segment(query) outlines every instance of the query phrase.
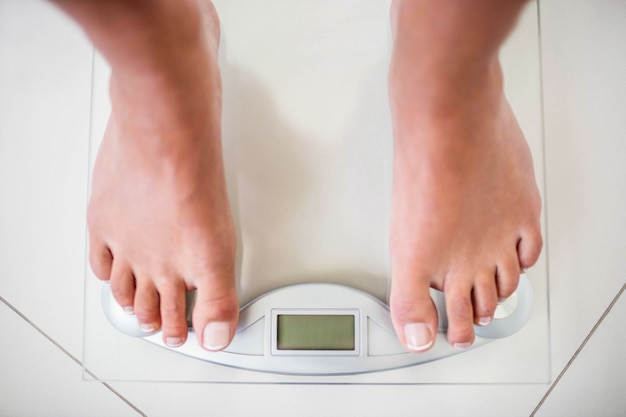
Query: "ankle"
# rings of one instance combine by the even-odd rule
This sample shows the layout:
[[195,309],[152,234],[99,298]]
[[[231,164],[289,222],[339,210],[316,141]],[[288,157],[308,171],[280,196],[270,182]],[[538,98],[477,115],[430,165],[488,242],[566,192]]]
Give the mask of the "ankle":
[[433,111],[450,110],[464,103],[468,104],[477,99],[492,99],[503,95],[503,78],[500,63],[497,56],[474,63],[470,66],[443,60],[436,60],[429,62],[424,62],[419,55],[413,59],[402,51],[396,50],[392,59],[389,75],[389,89],[392,107],[398,99],[413,107],[418,106],[418,111],[428,113]]
[[510,30],[525,0],[518,0],[494,3],[488,0],[442,2],[438,0],[394,0],[391,9],[391,20],[394,42],[389,78],[392,101],[403,96],[415,106],[415,100],[421,100],[425,106],[445,107],[471,101],[479,97],[498,97],[502,95],[502,76],[498,57],[500,44]]
[[404,137],[413,140],[418,136],[433,138],[441,137],[441,131],[425,131],[429,129],[444,129],[449,130],[463,127],[454,125],[457,123],[483,120],[487,114],[494,116],[500,112],[505,102],[502,73],[499,61],[496,57],[476,71],[452,74],[444,70],[433,67],[423,70],[419,68],[412,72],[400,58],[397,62],[394,57],[395,64],[391,68],[389,78],[389,94],[396,142]]

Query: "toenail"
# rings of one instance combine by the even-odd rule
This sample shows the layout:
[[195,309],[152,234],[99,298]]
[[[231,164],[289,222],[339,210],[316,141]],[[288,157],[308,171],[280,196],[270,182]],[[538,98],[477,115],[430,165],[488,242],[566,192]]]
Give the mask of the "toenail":
[[428,326],[424,323],[409,323],[404,326],[404,334],[407,346],[411,351],[420,352],[426,350],[431,347],[434,342],[432,335]]
[[479,318],[478,323],[478,325],[482,326],[486,326],[490,324],[492,320],[492,317],[490,316],[485,316],[487,317],[483,317]]
[[229,344],[230,338],[230,324],[227,322],[210,322],[205,326],[203,336],[203,344],[206,349],[212,351],[218,351],[224,349]]
[[452,346],[456,349],[459,350],[465,350],[471,347],[472,343],[470,343],[466,342],[468,343],[456,343]]
[[168,337],[167,339],[166,337],[166,342],[167,346],[172,347],[178,347],[182,345],[182,339],[179,337]]
[[143,332],[150,333],[155,331],[156,330],[156,326],[155,325],[151,323],[147,324],[148,323],[144,323],[140,325],[140,327]]
[[127,307],[123,307],[124,312],[129,315],[134,315],[134,308],[131,306],[125,306]]

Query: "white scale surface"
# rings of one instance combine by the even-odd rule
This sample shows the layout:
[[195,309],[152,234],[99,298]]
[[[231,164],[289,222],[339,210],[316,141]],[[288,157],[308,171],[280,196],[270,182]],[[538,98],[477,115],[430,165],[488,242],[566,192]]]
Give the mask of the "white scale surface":
[[[201,360],[245,370],[304,376],[350,375],[368,372],[385,371],[443,359],[462,352],[446,343],[445,334],[447,321],[443,294],[432,294],[438,308],[440,328],[437,335],[436,348],[420,354],[408,353],[399,342],[394,332],[388,307],[373,296],[349,287],[327,283],[305,283],[282,287],[261,296],[242,308],[236,334],[230,345],[221,352],[208,352],[200,347],[192,329],[185,345],[172,350],[163,344],[161,331],[148,334],[141,330],[135,318],[126,314],[113,298],[108,284],[104,286],[102,300],[104,313],[117,329],[130,336],[139,337],[175,352]],[[471,348],[477,348],[494,340],[510,336],[520,330],[530,317],[533,302],[532,291],[528,278],[523,274],[518,288],[513,296],[498,308],[493,322],[483,327],[475,326],[476,340]],[[193,297],[188,297],[187,316],[189,320],[193,306]]]
[[[391,183],[391,130],[386,89],[386,78],[390,49],[387,1],[359,0],[341,2],[308,0],[260,2],[253,0],[215,0],[222,22],[221,62],[224,93],[223,134],[228,187],[239,240],[237,285],[241,306],[270,291],[298,283],[330,283],[350,286],[385,302],[388,288],[388,225]],[[442,335],[421,365],[387,371],[352,374],[338,363],[316,376],[306,371],[290,375],[241,370],[236,362],[223,366],[174,352],[120,332],[111,326],[101,310],[101,284],[87,269],[85,285],[85,366],[101,380],[139,380],[276,383],[469,383],[546,382],[549,377],[549,338],[545,255],[528,274],[534,292],[534,306],[528,323],[514,335],[443,360],[431,361],[452,352]],[[502,52],[506,91],[533,151],[538,183],[543,184],[539,58],[536,17],[529,9]],[[110,111],[107,86],[109,69],[99,56],[95,58],[94,67],[91,166]],[[185,349],[194,351],[193,345],[188,341]]]

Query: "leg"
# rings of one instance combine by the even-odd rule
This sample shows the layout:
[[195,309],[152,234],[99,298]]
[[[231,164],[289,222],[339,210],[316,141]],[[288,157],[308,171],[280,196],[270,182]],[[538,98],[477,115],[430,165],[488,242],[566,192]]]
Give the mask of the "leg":
[[202,345],[209,350],[222,350],[232,339],[238,317],[238,310],[234,279],[235,236],[225,186],[221,146],[221,88],[217,57],[219,26],[215,10],[209,0],[119,1],[87,2],[80,0],[56,0],[58,4],[80,23],[94,43],[112,65],[110,88],[112,112],[94,170],[92,193],[88,210],[88,223],[90,235],[90,262],[96,276],[103,280],[109,280],[114,297],[127,312],[133,312],[146,332],[162,327],[164,342],[173,347],[182,345],[187,337],[184,294],[187,289],[197,288],[197,300],[192,323]]
[[423,351],[432,347],[437,327],[436,311],[428,293],[429,286],[444,291],[449,322],[448,337],[450,343],[461,350],[470,346],[474,339],[473,324],[484,325],[491,321],[499,299],[509,297],[517,286],[520,270],[536,263],[542,244],[539,221],[541,204],[534,176],[530,151],[503,92],[502,75],[497,55],[499,47],[513,26],[525,2],[521,0],[494,1],[486,0],[395,0],[392,7],[392,26],[394,33],[394,49],[389,77],[390,96],[394,133],[394,170],[391,242],[392,265],[392,288],[390,302],[395,329],[404,345],[411,351]]

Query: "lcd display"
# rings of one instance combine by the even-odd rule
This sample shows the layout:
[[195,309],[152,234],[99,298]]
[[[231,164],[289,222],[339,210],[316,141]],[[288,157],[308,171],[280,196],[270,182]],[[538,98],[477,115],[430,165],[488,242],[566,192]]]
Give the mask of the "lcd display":
[[355,350],[355,315],[277,315],[277,349],[282,350]]

